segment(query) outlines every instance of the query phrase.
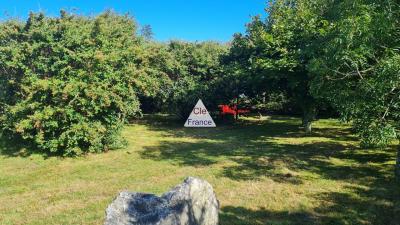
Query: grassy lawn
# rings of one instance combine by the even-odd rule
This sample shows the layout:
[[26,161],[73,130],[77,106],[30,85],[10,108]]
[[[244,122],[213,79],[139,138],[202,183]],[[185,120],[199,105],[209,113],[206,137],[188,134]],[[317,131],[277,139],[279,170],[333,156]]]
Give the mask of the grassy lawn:
[[103,222],[105,208],[120,191],[127,190],[161,194],[182,181],[186,176],[195,176],[203,178],[210,182],[214,188],[221,205],[220,218],[222,225],[300,224],[400,224],[400,185],[394,181],[393,173],[395,154],[394,147],[382,150],[370,150],[360,149],[356,137],[350,134],[350,129],[334,120],[321,120],[316,123],[315,132],[310,136],[304,136],[299,126],[300,120],[296,118],[276,117],[261,120],[254,118],[248,118],[235,125],[221,125],[214,129],[183,129],[183,123],[176,123],[162,116],[152,116],[128,126],[123,132],[129,143],[128,148],[76,158],[48,157],[36,154],[29,154],[29,149],[20,149],[17,144],[13,148],[2,146],[0,157],[0,224],[99,224]]

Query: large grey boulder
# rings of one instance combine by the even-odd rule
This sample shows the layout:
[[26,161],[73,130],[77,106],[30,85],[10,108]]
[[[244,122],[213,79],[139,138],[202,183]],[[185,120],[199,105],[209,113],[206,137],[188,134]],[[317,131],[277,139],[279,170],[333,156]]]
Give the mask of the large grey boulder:
[[160,197],[151,194],[132,192],[121,192],[108,207],[106,210],[106,216],[105,225],[218,225],[218,214],[219,204],[212,187],[207,181],[198,178],[188,177],[182,183]]

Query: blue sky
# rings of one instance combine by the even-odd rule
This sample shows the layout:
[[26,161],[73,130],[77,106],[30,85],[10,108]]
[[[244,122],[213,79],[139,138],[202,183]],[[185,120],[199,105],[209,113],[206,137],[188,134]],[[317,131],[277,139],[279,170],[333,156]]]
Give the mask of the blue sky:
[[123,13],[129,13],[135,17],[139,24],[147,24],[151,25],[155,34],[155,39],[162,41],[173,39],[179,39],[193,41],[213,40],[224,42],[229,41],[234,33],[245,31],[245,24],[250,21],[251,16],[260,15],[265,15],[266,0],[130,0],[120,0],[108,1],[102,0],[92,1],[60,0],[22,0],[6,1],[0,0],[0,8],[1,18],[5,18],[6,13],[10,16],[25,19],[30,11],[43,11],[48,15],[57,16],[61,8],[69,10],[76,9],[80,14],[91,15],[96,14],[106,9],[113,9],[118,12]]

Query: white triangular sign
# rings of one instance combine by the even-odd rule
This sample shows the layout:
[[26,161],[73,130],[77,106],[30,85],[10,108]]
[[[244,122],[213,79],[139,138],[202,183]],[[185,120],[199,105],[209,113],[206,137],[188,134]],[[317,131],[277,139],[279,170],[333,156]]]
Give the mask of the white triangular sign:
[[216,126],[212,118],[201,100],[202,99],[199,99],[188,118],[184,126],[187,127],[216,127]]

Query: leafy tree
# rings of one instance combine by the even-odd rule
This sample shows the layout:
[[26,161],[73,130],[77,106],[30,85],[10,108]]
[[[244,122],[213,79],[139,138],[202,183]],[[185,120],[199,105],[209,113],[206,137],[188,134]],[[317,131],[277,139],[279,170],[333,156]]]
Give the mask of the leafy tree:
[[[322,54],[316,56],[309,68],[315,72],[312,88],[315,95],[323,96],[338,108],[343,120],[352,121],[361,138],[363,146],[385,146],[392,142],[395,138],[399,138],[400,120],[400,13],[400,3],[394,0],[380,1],[359,0],[355,1],[345,0],[343,1],[335,1],[334,6],[330,8],[330,17],[327,17],[327,23],[331,24],[329,31],[320,40],[320,48],[323,49]],[[396,173],[400,178],[400,146],[397,160]]]
[[196,102],[200,98],[207,102],[207,106],[209,110],[216,109],[217,102],[215,88],[215,83],[218,77],[222,76],[223,71],[220,62],[220,57],[225,54],[227,50],[227,46],[214,42],[188,43],[176,42],[171,42],[170,47],[178,62],[182,65],[182,69],[185,71],[179,79],[175,80],[173,87],[169,105],[174,112],[182,119],[186,119]]
[[236,79],[240,83],[238,88],[251,95],[263,93],[279,93],[284,92],[292,102],[301,108],[303,115],[303,123],[306,132],[311,132],[311,125],[317,114],[318,108],[321,103],[319,99],[310,94],[310,83],[312,75],[308,67],[313,56],[319,52],[319,48],[315,46],[314,42],[324,31],[325,23],[321,20],[319,11],[324,10],[324,4],[317,0],[309,1],[298,0],[300,1],[279,0],[272,1],[268,10],[268,18],[264,22],[258,17],[253,18],[252,22],[247,25],[247,30],[245,34],[239,34],[235,35],[229,55],[227,59],[229,63],[230,71],[237,74]]
[[166,44],[145,40],[140,43],[140,51],[138,54],[138,73],[142,74],[137,78],[140,78],[140,91],[137,93],[141,104],[141,108],[145,113],[163,111],[165,105],[170,95],[173,81],[170,77],[175,77],[176,73],[177,63],[172,53],[169,52]]
[[165,44],[161,43],[151,42],[146,43],[144,51],[145,52],[141,67],[146,69],[147,73],[154,74],[146,77],[151,77],[152,81],[151,86],[157,88],[147,88],[156,92],[140,98],[144,108],[148,111],[159,111],[166,110],[173,113],[182,119],[186,118],[199,97],[207,101],[207,105],[215,106],[214,100],[211,96],[213,95],[213,83],[217,77],[221,75],[222,71],[219,58],[226,52],[227,46],[213,42],[208,42],[194,43],[179,41],[171,41]]
[[36,14],[31,13],[26,23],[15,21],[8,21],[0,23],[0,103],[2,107],[0,118],[0,125],[3,133],[20,136],[34,144],[40,149],[49,152],[67,155],[75,155],[87,152],[95,152],[117,147],[122,143],[119,132],[127,117],[134,115],[140,112],[137,93],[141,91],[140,86],[143,76],[137,71],[138,57],[138,41],[135,37],[136,29],[136,24],[130,17],[117,15],[109,11],[94,17],[75,16],[62,11],[59,18],[46,17],[43,13]]

